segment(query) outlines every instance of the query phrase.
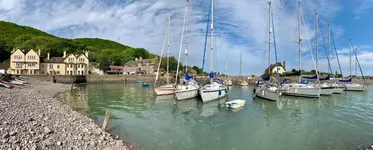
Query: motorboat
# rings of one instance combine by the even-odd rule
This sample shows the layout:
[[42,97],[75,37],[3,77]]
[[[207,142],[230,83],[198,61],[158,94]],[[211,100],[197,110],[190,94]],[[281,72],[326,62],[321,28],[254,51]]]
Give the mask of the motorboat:
[[228,101],[230,102],[225,102],[225,106],[228,108],[236,109],[244,106],[244,105],[246,101],[247,100],[237,99],[236,100]]

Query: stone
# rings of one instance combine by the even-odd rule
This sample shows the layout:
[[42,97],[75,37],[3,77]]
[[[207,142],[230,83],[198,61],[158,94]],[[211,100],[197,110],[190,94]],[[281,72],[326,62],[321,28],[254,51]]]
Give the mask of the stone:
[[53,133],[53,131],[47,127],[44,127],[44,132],[45,134],[49,134]]
[[7,143],[9,141],[7,139],[3,139],[2,138],[1,143]]
[[2,138],[9,138],[10,136],[11,135],[7,133],[3,135]]
[[94,147],[95,145],[96,147],[96,142],[94,141],[90,141],[90,145]]
[[5,125],[9,125],[9,123],[5,121],[2,123]]
[[58,141],[57,144],[59,146],[63,145],[62,144],[62,142]]
[[17,132],[15,131],[13,131],[8,134],[11,136],[13,136],[17,134]]
[[37,146],[34,144],[30,150],[37,150]]
[[46,146],[51,146],[52,144],[52,143],[50,139],[47,139],[43,141],[43,144]]
[[34,121],[36,120],[33,118],[29,118],[28,121],[31,121],[29,122]]
[[92,129],[92,133],[96,135],[100,135],[102,133],[101,129]]

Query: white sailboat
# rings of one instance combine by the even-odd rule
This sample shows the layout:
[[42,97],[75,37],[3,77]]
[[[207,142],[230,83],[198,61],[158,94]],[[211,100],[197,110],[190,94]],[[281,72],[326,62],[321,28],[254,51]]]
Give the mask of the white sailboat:
[[237,81],[237,85],[242,86],[248,86],[248,83],[243,79],[242,78],[242,52],[241,50],[240,59],[240,67],[239,78],[241,78]]
[[[186,71],[185,77],[183,83],[176,86],[175,95],[177,100],[183,100],[193,98],[198,96],[198,92],[199,86],[197,82],[191,77],[189,76],[187,68],[188,62],[187,60],[188,56],[188,30],[189,10],[189,0],[187,0],[185,13],[183,29],[183,34],[185,31],[185,54],[186,62],[185,73]],[[180,55],[183,43],[183,36],[181,39],[181,44],[179,54],[179,61],[180,59]],[[177,72],[177,76],[178,76],[178,72],[180,61],[178,64]],[[185,26],[185,30],[184,32],[184,28]]]
[[[322,96],[331,96],[335,90],[336,88],[331,85],[328,81],[329,81],[328,77],[324,79],[322,79],[318,78],[319,85],[321,89],[320,94]],[[317,72],[319,70],[318,65],[318,50],[319,46],[318,41],[319,41],[318,34],[319,36],[318,31],[318,21],[319,23],[318,14],[316,11],[315,16],[316,14],[316,68]]]
[[213,67],[213,54],[214,40],[213,36],[214,30],[213,20],[214,8],[214,0],[211,0],[211,8],[210,6],[211,12],[211,21],[210,32],[211,30],[210,37],[211,41],[210,42],[210,71],[210,84],[207,84],[200,89],[200,94],[203,102],[207,102],[219,99],[220,98],[227,96],[228,90],[228,89],[220,79],[214,78]]
[[169,35],[170,29],[170,24],[171,12],[169,12],[168,25],[166,33],[166,35],[162,49],[159,63],[158,64],[157,72],[156,76],[156,80],[155,81],[154,86],[156,86],[157,80],[158,80],[160,67],[162,60],[164,48],[167,39],[168,46],[167,47],[167,65],[166,80],[167,84],[159,87],[154,88],[155,93],[159,96],[164,95],[173,95],[175,92],[175,85],[169,83],[169,61],[170,43]]
[[[359,66],[360,67],[359,61],[358,62],[356,48],[354,48],[352,44],[351,39],[349,40],[350,54],[350,79],[346,80],[340,80],[340,82],[344,82],[346,87],[345,91],[363,91],[367,90],[367,86],[355,83],[352,83],[351,71],[352,69],[352,51],[354,52],[355,56],[355,60]],[[365,82],[364,76],[362,71],[361,68],[360,69],[361,73],[364,81]]]
[[[335,45],[333,34],[331,33],[331,29],[329,24],[328,27],[328,36],[329,50],[328,55],[329,53],[328,57],[329,55],[330,57],[330,40],[331,37],[333,41],[333,45],[334,47],[335,53],[337,60],[340,73],[342,76],[343,78],[343,75],[340,63],[338,54],[337,49]],[[344,84],[338,83],[338,80],[336,78],[337,74],[334,75],[334,80],[332,84],[333,87],[335,87],[335,89],[333,93],[334,94],[342,94],[343,92],[346,88]],[[332,74],[332,70],[330,69],[331,74]],[[331,58],[329,57],[329,61],[330,59]]]
[[[320,91],[321,91],[319,86],[312,85],[308,84],[297,83],[291,80],[285,80],[281,86],[281,91],[283,95],[293,96],[306,97],[316,98],[320,97]],[[300,0],[298,0],[298,36],[299,56],[299,73],[301,73],[301,53],[302,45],[301,30],[301,15]],[[301,78],[300,76],[300,80],[301,82]],[[307,29],[306,32],[307,34]],[[317,70],[316,73],[317,75]]]
[[[272,70],[268,69],[268,76],[267,78],[263,78],[263,80],[258,81],[254,89],[254,93],[256,97],[258,97],[269,100],[274,101],[278,101],[281,95],[281,93],[278,89],[278,86],[280,86],[280,84],[275,85],[270,83],[270,79],[271,71]],[[268,44],[268,48],[269,54],[268,52],[269,58],[268,56],[269,65],[271,65],[271,52],[271,35],[272,31],[271,24],[272,24],[274,28],[273,15],[271,4],[271,2],[268,2],[269,6],[269,10],[268,17],[269,15],[268,22],[268,33],[269,37]],[[278,63],[275,63],[278,65],[276,65],[277,71],[276,70],[277,81],[279,84]],[[274,41],[275,54],[276,58],[276,62],[277,62],[277,56],[276,45]],[[274,38],[275,41],[275,34],[273,34]]]

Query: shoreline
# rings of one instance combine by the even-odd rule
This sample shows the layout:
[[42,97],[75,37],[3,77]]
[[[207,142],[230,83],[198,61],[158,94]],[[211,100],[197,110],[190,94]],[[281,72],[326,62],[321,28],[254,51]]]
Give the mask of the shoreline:
[[129,150],[135,148],[121,140],[116,140],[108,132],[103,132],[98,124],[92,119],[74,110],[69,106],[59,101],[56,97],[57,94],[71,90],[71,85],[39,81],[35,79],[29,78],[30,84],[22,86],[17,86],[12,89],[0,88],[0,149],[27,149],[31,150],[42,149],[66,149],[70,150],[77,149],[82,149]]

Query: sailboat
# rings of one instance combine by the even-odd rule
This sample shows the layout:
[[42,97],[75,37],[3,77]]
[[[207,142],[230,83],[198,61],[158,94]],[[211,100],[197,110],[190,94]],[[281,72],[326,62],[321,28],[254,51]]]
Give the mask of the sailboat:
[[[330,84],[328,82],[330,78],[330,76],[325,77],[327,78],[318,78],[319,85],[321,89],[320,94],[322,96],[331,96],[335,90],[335,87],[334,87]],[[319,19],[317,11],[315,14],[316,16],[316,68],[317,72],[319,70],[318,65],[318,51],[319,47],[318,40],[319,42],[318,33],[318,25]],[[329,59],[329,56],[328,57]]]
[[345,83],[346,89],[344,90],[349,91],[364,91],[368,88],[364,85],[359,84],[355,83],[352,83],[351,68],[352,70],[352,51],[354,52],[355,56],[355,60],[357,63],[360,69],[362,76],[362,77],[365,83],[364,73],[363,75],[363,73],[357,57],[357,54],[356,49],[352,44],[351,39],[349,39],[350,56],[350,69],[349,67],[350,71],[350,78],[346,80],[341,80],[339,81]]
[[214,0],[211,0],[210,12],[211,14],[210,35],[210,60],[210,71],[209,75],[210,79],[210,83],[208,84],[207,84],[200,89],[200,94],[203,102],[207,102],[219,99],[220,98],[227,96],[228,90],[228,88],[226,87],[221,79],[215,78],[215,75],[213,71],[213,56],[214,40],[213,36],[214,30],[213,22],[214,6]]
[[[264,77],[263,80],[258,81],[254,89],[254,93],[256,97],[258,97],[269,100],[274,101],[278,101],[280,96],[281,96],[281,93],[278,88],[279,88],[280,84],[279,77],[279,72],[278,63],[276,63],[276,70],[277,69],[276,73],[277,81],[277,85],[275,84],[270,83],[271,70],[269,68],[268,71],[268,77]],[[269,59],[269,65],[271,65],[270,55],[271,47],[271,34],[272,30],[271,25],[272,23],[273,28],[273,32],[274,40],[275,41],[274,23],[273,18],[273,14],[271,4],[271,2],[268,2],[269,6],[269,10],[268,17],[269,15],[268,22],[268,27],[269,39],[268,43]],[[277,62],[277,56],[276,43],[274,42],[275,54],[276,58],[276,62]]]
[[[291,80],[287,79],[285,79],[282,83],[281,87],[281,91],[283,95],[294,96],[305,97],[316,98],[320,97],[320,87],[310,84],[306,84],[302,83],[302,76],[301,76],[300,77],[300,83],[297,83]],[[301,31],[301,13],[300,0],[298,0],[298,38],[299,58],[299,74],[301,75],[301,55],[302,44]],[[313,78],[318,78],[317,71],[316,72],[316,76],[312,77]],[[302,19],[303,22],[305,20],[303,19]],[[312,55],[312,51],[310,51],[311,53]]]
[[[192,78],[194,77],[189,76],[188,71],[187,62],[188,64],[188,54],[188,29],[189,11],[189,0],[187,0],[185,13],[183,29],[182,34],[185,32],[185,53],[186,59],[185,72],[186,72],[185,77],[183,83],[176,86],[175,95],[177,100],[183,100],[193,98],[198,96],[198,92],[199,86],[197,82]],[[179,59],[180,61],[181,48],[182,50],[183,42],[183,36],[182,35],[180,49],[179,54]],[[179,61],[177,71],[177,77],[178,75],[179,66],[180,62]],[[185,27],[185,31],[184,30]]]
[[[335,45],[334,37],[331,28],[330,30],[330,26],[329,24],[328,31],[328,35],[332,35],[328,37],[330,42],[330,37],[332,38],[333,42],[334,49],[335,53],[335,55],[337,58],[338,65],[340,73],[341,73],[342,78],[343,80],[343,75],[342,70],[341,63],[339,63],[339,58],[337,48]],[[338,80],[336,78],[337,74],[335,74],[334,77],[334,83],[331,85],[335,87],[335,89],[333,93],[334,94],[342,94],[343,92],[346,88],[347,87],[343,84],[337,82]],[[331,72],[331,69],[330,70]]]
[[171,11],[169,11],[168,25],[166,33],[166,35],[162,48],[160,59],[157,70],[156,79],[154,85],[155,87],[159,76],[159,74],[160,66],[162,61],[163,53],[166,41],[167,39],[167,65],[166,80],[167,84],[153,89],[158,96],[163,95],[171,95],[175,93],[175,86],[174,84],[170,84],[169,79],[169,62],[170,44],[170,38],[169,38],[171,14]]
[[242,78],[242,52],[241,50],[240,59],[240,69],[239,78],[241,78],[237,81],[237,85],[242,86],[248,86],[248,83],[243,79]]

